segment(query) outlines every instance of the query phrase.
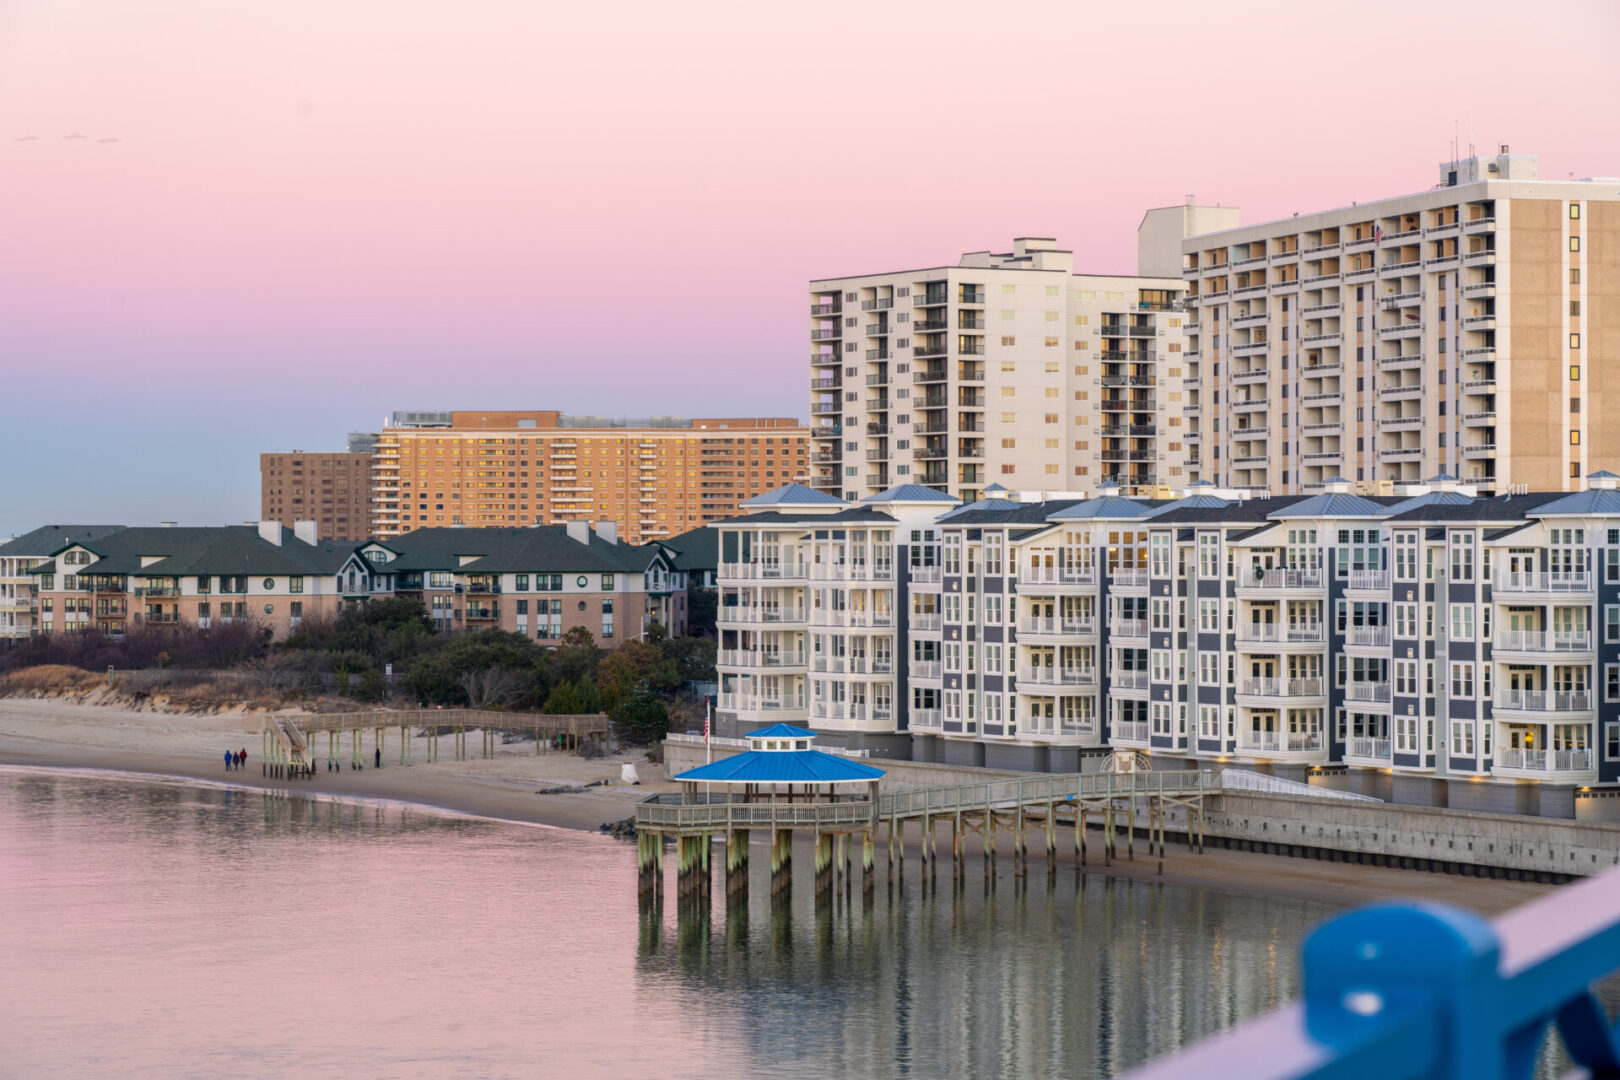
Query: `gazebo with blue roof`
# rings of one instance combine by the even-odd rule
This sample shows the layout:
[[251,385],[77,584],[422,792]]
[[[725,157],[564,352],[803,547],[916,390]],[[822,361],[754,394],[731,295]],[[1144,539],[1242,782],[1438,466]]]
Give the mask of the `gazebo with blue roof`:
[[[725,835],[727,898],[747,897],[749,829],[757,827],[771,830],[772,898],[790,896],[793,831],[799,828],[814,829],[817,901],[830,892],[839,863],[848,888],[851,841],[855,834],[862,836],[863,889],[872,888],[873,834],[877,823],[878,783],[886,771],[815,747],[816,732],[781,722],[746,734],[749,749],[675,775],[682,788],[677,800],[657,795],[639,804],[636,819],[643,896],[655,896],[660,887],[664,836],[673,836],[677,844],[679,894],[703,898],[710,886],[709,866],[714,835]],[[728,789],[715,793],[714,784]]]

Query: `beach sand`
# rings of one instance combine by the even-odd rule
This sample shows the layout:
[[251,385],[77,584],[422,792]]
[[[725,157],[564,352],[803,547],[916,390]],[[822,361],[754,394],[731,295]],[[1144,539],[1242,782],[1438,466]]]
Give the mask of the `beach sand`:
[[[55,699],[0,699],[0,764],[102,769],[180,776],[250,787],[380,798],[428,805],[467,814],[589,831],[633,815],[635,803],[649,794],[677,789],[640,751],[588,761],[570,753],[535,754],[533,742],[498,744],[493,759],[478,759],[479,739],[468,738],[471,761],[447,761],[451,739],[440,738],[441,761],[426,765],[426,739],[414,738],[411,766],[399,766],[398,728],[390,730],[382,768],[327,772],[320,764],[310,780],[273,780],[260,775],[261,717],[241,712],[204,715],[146,712]],[[1400,898],[1450,902],[1493,916],[1550,891],[1552,886],[1208,849],[1200,856],[1172,843],[1163,860],[1163,876],[1138,837],[1135,860],[1102,867],[1100,838],[1093,836],[1087,874],[1150,879],[1181,885],[1309,899],[1344,905]],[[250,756],[247,769],[226,772],[222,760],[225,750],[245,748]],[[619,784],[620,766],[634,762],[642,779],[640,787]],[[540,789],[583,785],[606,780],[608,785],[565,794],[537,794]],[[1036,885],[1045,874],[1044,858],[1038,854],[1029,863],[1029,880]],[[913,843],[904,868],[909,878],[919,873],[921,862]],[[982,874],[977,855],[970,855],[967,873],[970,885]],[[1069,852],[1060,850],[1058,873],[1073,874]],[[326,745],[315,735],[317,762]],[[1010,850],[997,860],[1010,867]],[[949,875],[948,854],[940,875]]]

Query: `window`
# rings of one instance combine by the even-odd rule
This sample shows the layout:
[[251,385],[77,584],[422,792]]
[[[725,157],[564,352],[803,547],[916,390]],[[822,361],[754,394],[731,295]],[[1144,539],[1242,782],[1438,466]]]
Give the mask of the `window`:
[[1571,220],[1579,219],[1581,216],[1581,208],[1579,203],[1571,203],[1569,207],[1569,213],[1568,215]]
[[[602,591],[614,591],[615,587],[615,575],[611,574],[601,574],[601,587]],[[611,604],[611,601],[604,601],[605,604]]]
[[1450,550],[1451,556],[1450,575],[1451,581],[1471,581],[1473,577],[1473,538],[1471,533],[1454,533],[1450,539]]
[[1474,697],[1474,665],[1470,662],[1452,662],[1450,668],[1451,698],[1456,699],[1470,699]]
[[1571,252],[1579,252],[1581,249],[1581,241],[1579,236],[1570,236],[1568,250]]

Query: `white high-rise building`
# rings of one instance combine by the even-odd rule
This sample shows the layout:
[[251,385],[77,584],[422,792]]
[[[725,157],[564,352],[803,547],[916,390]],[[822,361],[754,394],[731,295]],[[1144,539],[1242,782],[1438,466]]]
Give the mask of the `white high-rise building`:
[[970,252],[952,266],[810,281],[812,483],[819,491],[855,501],[897,485],[916,484],[971,502],[993,482],[1014,490],[1061,490],[1112,482],[1128,493],[1145,494],[1186,482],[1183,416],[1184,283],[1179,279],[1075,274],[1072,254],[1048,238],[1020,238],[1010,253]]

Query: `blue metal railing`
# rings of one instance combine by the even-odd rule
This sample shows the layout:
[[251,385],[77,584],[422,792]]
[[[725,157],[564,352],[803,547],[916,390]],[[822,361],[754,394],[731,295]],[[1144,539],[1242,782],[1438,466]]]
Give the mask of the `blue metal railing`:
[[1531,1077],[1544,1033],[1555,1024],[1573,1060],[1595,1077],[1620,1077],[1620,1031],[1611,1028],[1590,984],[1620,969],[1620,870],[1577,883],[1491,922],[1461,909],[1437,904],[1386,904],[1352,911],[1317,928],[1303,944],[1304,999],[1130,1073],[1129,1080],[1165,1080],[1182,1077],[1281,1080],[1288,1078],[1514,1080]]

